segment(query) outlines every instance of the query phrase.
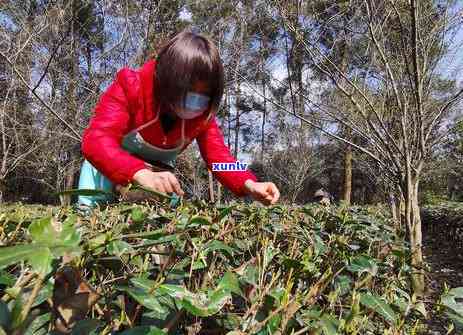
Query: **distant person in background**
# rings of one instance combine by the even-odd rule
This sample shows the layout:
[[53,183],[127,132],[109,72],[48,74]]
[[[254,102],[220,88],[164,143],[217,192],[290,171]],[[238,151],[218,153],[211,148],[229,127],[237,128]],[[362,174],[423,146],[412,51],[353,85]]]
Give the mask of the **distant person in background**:
[[322,189],[320,189],[316,191],[313,198],[313,201],[323,205],[325,206],[329,206],[331,203],[331,195],[327,192]]
[[[211,40],[203,36],[184,30],[168,41],[159,51],[156,59],[150,60],[139,69],[135,70],[124,68],[118,72],[114,81],[101,96],[89,125],[84,133],[81,147],[85,160],[82,166],[79,182],[79,189],[98,189],[113,192],[130,183],[135,183],[149,189],[170,194],[185,195],[176,176],[172,173],[176,158],[196,138],[200,152],[208,168],[212,170],[213,163],[233,163],[237,161],[230,153],[229,149],[224,143],[223,135],[217,123],[215,116],[222,98],[224,87],[224,75],[223,66],[217,48]],[[218,181],[240,198],[247,195],[266,205],[275,204],[281,194],[273,182],[259,182],[254,174],[249,171],[212,171]],[[113,197],[104,195],[79,196],[79,204],[93,207],[97,204],[110,202]],[[163,172],[154,168],[159,166],[164,167]]]

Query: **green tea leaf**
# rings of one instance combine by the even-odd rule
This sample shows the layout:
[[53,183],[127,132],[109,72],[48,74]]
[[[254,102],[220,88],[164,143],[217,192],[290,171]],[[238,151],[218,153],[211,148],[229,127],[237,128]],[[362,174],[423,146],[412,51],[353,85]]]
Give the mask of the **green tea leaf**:
[[62,226],[61,231],[58,233],[59,245],[72,249],[78,247],[81,239],[81,235],[76,228],[77,219],[76,215],[72,215],[66,219]]
[[132,278],[130,281],[137,287],[147,291],[149,291],[153,289],[155,287],[156,283],[155,281],[145,278],[141,277],[135,277],[137,278]]
[[93,238],[87,242],[88,248],[93,251],[91,252],[95,255],[97,255],[104,251],[105,247],[104,246],[108,238],[108,234],[104,233],[102,233]]
[[252,265],[247,265],[244,271],[243,277],[242,275],[241,279],[248,283],[253,285],[257,285],[258,279],[258,270],[256,266]]
[[30,225],[28,229],[33,241],[37,243],[41,243],[48,246],[53,245],[56,241],[58,236],[57,232],[52,225],[52,220],[51,216],[46,218],[43,218],[35,221]]
[[454,314],[456,313],[447,312],[446,315],[452,320],[454,324],[456,329],[461,330],[463,330],[463,317],[460,315]]
[[317,257],[326,253],[328,249],[328,248],[323,240],[319,235],[315,234],[314,235],[314,256]]
[[155,281],[141,277],[133,278],[129,281],[134,284],[135,288],[141,290],[145,294],[156,301],[149,300],[148,302],[152,304],[151,306],[156,308],[149,309],[156,314],[158,318],[163,319],[169,315],[175,308],[175,303],[173,299],[169,296],[165,294],[161,291],[159,289],[153,290],[157,285]]
[[32,305],[32,309],[33,308],[41,304],[47,300],[47,299],[52,298],[53,294],[54,283],[50,279],[42,288],[39,292],[37,296]]
[[87,196],[96,196],[101,195],[114,196],[114,194],[113,193],[98,189],[70,189],[68,190],[67,190],[55,193],[57,196],[62,195],[68,195]]
[[204,248],[204,252],[206,255],[214,251],[224,251],[228,256],[232,257],[234,254],[235,250],[231,247],[218,240],[214,240],[207,243]]
[[65,252],[79,252],[80,234],[75,228],[76,216],[72,214],[64,223],[58,222],[53,222],[51,217],[40,219],[33,222],[29,227],[29,231],[34,243],[51,248],[52,253],[56,257],[62,256]]
[[240,296],[244,296],[244,295],[240,287],[239,282],[237,277],[234,273],[230,272],[226,272],[222,278],[218,285],[218,289],[223,289],[236,294]]
[[202,292],[194,293],[190,292],[181,286],[177,285],[164,284],[159,287],[159,291],[163,294],[167,294],[173,298],[186,310],[193,315],[203,317],[210,316],[217,313],[231,298],[230,291],[222,288],[218,288],[209,295],[207,295]]
[[71,335],[96,335],[95,330],[101,325],[101,321],[100,321],[96,319],[84,319],[86,320],[81,320],[77,322],[76,323],[73,327],[72,330]]
[[448,294],[454,296],[454,297],[459,299],[463,299],[463,287],[459,287],[457,288],[453,288],[449,290]]
[[231,299],[230,292],[222,289],[214,291],[208,299],[205,295],[201,293],[195,294],[189,294],[185,295],[181,301],[182,306],[189,312],[194,315],[202,317],[206,317],[215,314]]
[[[12,286],[15,284],[16,280],[14,276],[8,273],[4,272],[0,272],[0,285]],[[1,252],[1,247],[0,250]]]
[[392,324],[396,324],[397,320],[397,316],[388,304],[381,298],[377,296],[370,293],[360,293],[360,303],[369,308],[373,310],[382,316],[386,320]]
[[265,271],[265,270],[269,264],[270,264],[274,257],[278,252],[273,246],[269,245],[270,246],[267,246],[264,252],[263,263],[263,271]]
[[286,292],[284,288],[280,287],[276,287],[271,290],[270,289],[269,296],[273,297],[278,304],[276,305],[279,307],[284,298],[286,294]]
[[32,267],[35,271],[44,275],[47,275],[52,269],[52,265],[53,257],[50,251],[50,249],[46,248],[38,248],[28,259]]
[[142,222],[146,219],[147,215],[138,207],[136,207],[132,209],[131,214],[131,218],[134,223],[138,223]]
[[10,328],[13,329],[17,328],[22,322],[21,316],[21,312],[23,308],[24,304],[23,298],[21,292],[16,296],[11,309],[11,323]]
[[0,247],[0,268],[4,268],[10,265],[18,263],[26,260],[38,250],[37,246],[31,245],[16,245],[18,246],[6,247]]
[[24,335],[46,335],[53,334],[48,332],[48,328],[47,326],[51,319],[51,313],[47,313],[40,315],[34,319],[27,329]]
[[448,293],[441,296],[441,304],[448,308],[449,309],[463,317],[463,303],[461,302],[457,302],[457,299],[463,299],[463,287],[458,287],[460,288],[456,288],[450,289]]
[[226,207],[222,209],[221,208],[218,218],[219,222],[220,222],[226,218],[232,211],[234,207],[235,206],[228,206],[230,207]]
[[334,284],[336,289],[339,289],[341,295],[344,295],[350,292],[351,288],[352,281],[351,278],[345,275],[339,275],[335,280]]
[[167,309],[161,305],[158,298],[154,294],[150,293],[146,290],[138,287],[134,287],[118,286],[117,289],[127,292],[132,298],[145,307],[149,309],[157,312],[162,314],[167,312]]
[[374,276],[376,275],[378,271],[378,267],[376,261],[372,258],[368,256],[362,255],[360,255],[352,260],[350,265],[347,266],[347,270],[348,270],[354,273],[358,273],[360,274],[364,272],[367,272]]
[[166,333],[160,329],[154,326],[142,326],[138,327],[135,327],[129,330],[119,333],[121,335],[167,335],[167,333]]
[[202,216],[196,216],[191,218],[188,224],[188,226],[198,226],[207,225],[211,225],[212,223],[209,218]]
[[3,329],[8,329],[11,323],[11,314],[6,303],[0,300],[0,327],[5,328]]
[[337,330],[338,326],[336,325],[337,321],[334,317],[330,315],[325,314],[320,318],[319,323],[320,325],[324,335],[336,335],[338,334]]
[[134,250],[132,246],[126,242],[121,240],[117,240],[109,243],[107,247],[107,250],[110,255],[114,255],[119,257],[123,254],[133,252]]

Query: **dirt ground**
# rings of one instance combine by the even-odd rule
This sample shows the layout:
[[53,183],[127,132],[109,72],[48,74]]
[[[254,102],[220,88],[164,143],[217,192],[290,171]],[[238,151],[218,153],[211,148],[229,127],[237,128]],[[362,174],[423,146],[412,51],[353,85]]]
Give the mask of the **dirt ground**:
[[[423,241],[424,247],[423,249],[425,260],[430,266],[430,272],[428,275],[428,286],[431,293],[428,299],[434,303],[438,298],[443,290],[444,282],[451,288],[463,286],[463,240],[459,239],[455,239],[455,229],[449,229],[448,224],[442,224],[446,217],[430,218],[427,214],[423,215]],[[438,314],[429,308],[430,312],[430,319],[428,323],[429,329],[429,334],[433,335],[442,334],[447,334],[448,319],[444,316]],[[462,224],[463,228],[463,222],[457,222]],[[457,334],[456,331],[451,334]]]

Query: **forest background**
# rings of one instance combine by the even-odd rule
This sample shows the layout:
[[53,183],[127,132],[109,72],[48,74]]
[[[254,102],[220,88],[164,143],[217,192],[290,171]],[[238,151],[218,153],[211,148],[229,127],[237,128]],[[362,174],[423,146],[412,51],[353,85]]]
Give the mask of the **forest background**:
[[[100,95],[111,82],[119,69],[125,66],[137,68],[156,53],[157,47],[171,35],[187,27],[211,37],[219,46],[226,70],[226,91],[218,117],[227,143],[235,157],[252,164],[250,168],[263,180],[273,181],[280,188],[283,202],[307,203],[317,189],[323,188],[339,200],[363,204],[388,201],[394,189],[394,171],[383,173],[389,163],[381,151],[400,144],[398,131],[401,124],[401,105],[416,88],[421,91],[421,105],[434,104],[431,109],[456,97],[431,127],[427,144],[432,149],[424,155],[419,194],[422,201],[427,202],[442,198],[459,199],[462,195],[462,126],[458,122],[461,112],[458,93],[462,54],[461,9],[455,1],[417,1],[416,31],[418,43],[414,54],[412,20],[405,1],[272,1],[5,1],[0,4],[0,129],[0,201],[56,203],[55,193],[75,186],[83,158],[80,151],[80,136],[87,125]],[[189,195],[214,200],[229,201],[233,196],[210,177],[196,147],[192,145],[179,160],[178,172]],[[415,54],[423,70],[420,87],[405,82]],[[431,123],[435,113],[424,111],[423,123]],[[339,137],[365,149],[358,149],[326,133]],[[396,101],[395,90],[404,97]],[[410,114],[418,112],[409,106]],[[370,153],[384,162],[379,163]]]

